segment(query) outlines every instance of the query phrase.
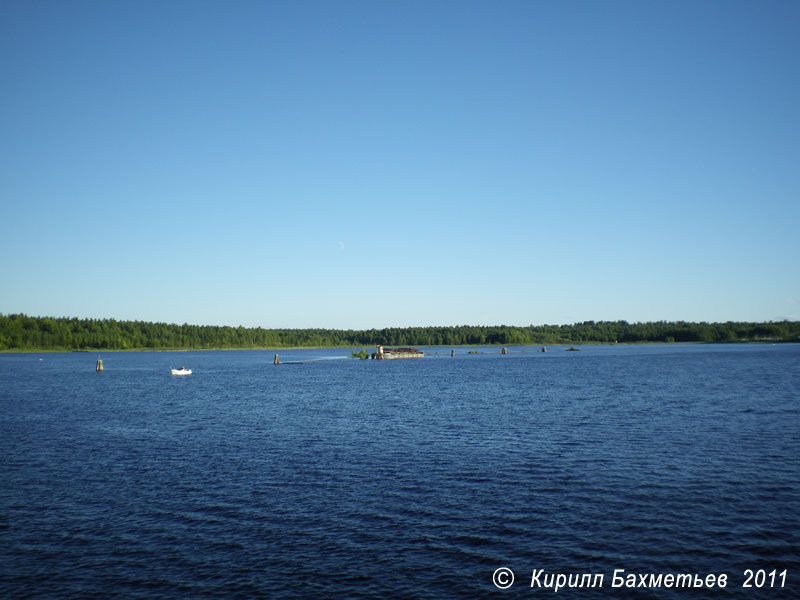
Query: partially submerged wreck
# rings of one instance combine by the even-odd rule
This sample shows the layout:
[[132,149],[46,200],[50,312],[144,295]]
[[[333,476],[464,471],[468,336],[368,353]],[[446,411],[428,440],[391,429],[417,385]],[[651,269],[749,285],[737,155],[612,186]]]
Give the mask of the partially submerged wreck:
[[372,354],[372,359],[380,360],[393,359],[399,359],[420,358],[424,357],[424,352],[413,348],[397,348],[393,349],[389,348],[385,348],[382,346],[377,346],[377,351]]

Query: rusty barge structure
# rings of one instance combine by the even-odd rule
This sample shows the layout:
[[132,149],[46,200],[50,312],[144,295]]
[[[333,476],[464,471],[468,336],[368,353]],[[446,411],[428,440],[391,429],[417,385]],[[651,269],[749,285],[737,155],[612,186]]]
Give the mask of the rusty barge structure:
[[372,359],[381,360],[400,359],[424,358],[424,352],[413,348],[385,348],[382,346],[377,346],[377,351],[371,354]]

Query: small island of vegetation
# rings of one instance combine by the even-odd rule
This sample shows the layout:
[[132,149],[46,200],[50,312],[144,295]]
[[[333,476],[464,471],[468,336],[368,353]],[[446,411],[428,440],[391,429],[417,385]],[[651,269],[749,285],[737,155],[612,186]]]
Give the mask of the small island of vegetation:
[[738,322],[715,323],[665,322],[629,323],[625,321],[589,321],[569,325],[408,327],[361,330],[308,329],[273,329],[142,322],[92,319],[33,317],[22,314],[0,315],[0,351],[155,350],[228,349],[267,349],[295,347],[451,346],[470,345],[570,345],[591,343],[756,342],[800,342],[800,321],[786,321],[758,323]]

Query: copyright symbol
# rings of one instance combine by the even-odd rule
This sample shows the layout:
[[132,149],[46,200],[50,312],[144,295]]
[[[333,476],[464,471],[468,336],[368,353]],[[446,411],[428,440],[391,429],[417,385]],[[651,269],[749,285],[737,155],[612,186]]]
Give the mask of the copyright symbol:
[[503,567],[496,569],[493,575],[493,582],[496,587],[500,589],[508,589],[514,582],[514,573],[508,568]]

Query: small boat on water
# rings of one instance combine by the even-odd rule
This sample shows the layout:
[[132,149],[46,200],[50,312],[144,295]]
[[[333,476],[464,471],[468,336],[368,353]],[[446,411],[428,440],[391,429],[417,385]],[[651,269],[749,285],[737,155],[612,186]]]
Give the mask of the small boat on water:
[[424,352],[414,348],[385,348],[379,345],[377,348],[377,352],[372,353],[372,359],[384,360],[391,359],[399,359],[422,358],[424,357]]
[[192,373],[191,369],[185,369],[187,368],[183,365],[180,369],[176,369],[172,368],[170,373],[174,376],[180,376],[191,375]]

